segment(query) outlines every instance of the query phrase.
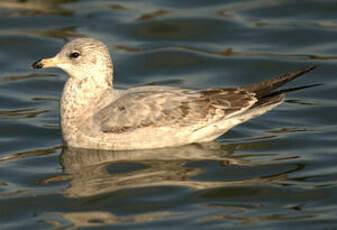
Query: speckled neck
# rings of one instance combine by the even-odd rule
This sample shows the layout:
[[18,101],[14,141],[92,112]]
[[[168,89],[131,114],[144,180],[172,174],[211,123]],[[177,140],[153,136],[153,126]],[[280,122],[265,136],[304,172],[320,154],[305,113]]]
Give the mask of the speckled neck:
[[66,136],[70,133],[76,133],[76,130],[78,130],[80,124],[88,118],[85,114],[91,115],[102,95],[107,90],[112,90],[112,83],[105,80],[96,76],[96,78],[86,78],[81,80],[74,78],[69,78],[66,83],[64,87],[60,102],[60,122],[62,130],[62,134],[65,141],[66,141],[72,138],[71,136]]

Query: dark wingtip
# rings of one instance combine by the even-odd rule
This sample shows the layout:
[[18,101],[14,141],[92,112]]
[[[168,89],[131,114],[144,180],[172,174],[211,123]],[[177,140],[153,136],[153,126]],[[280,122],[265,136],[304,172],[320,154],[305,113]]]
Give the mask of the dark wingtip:
[[291,80],[296,78],[300,76],[317,68],[317,65],[312,65],[310,66],[309,66],[305,68],[292,72],[288,74],[286,74],[282,76],[280,76],[281,78],[285,77],[285,79],[287,79]]
[[276,91],[271,93],[267,95],[264,96],[266,97],[274,96],[287,93],[300,90],[305,89],[316,87],[324,85],[325,84],[319,83],[315,83],[317,84],[313,84],[301,86],[297,87],[289,88],[281,90]]
[[37,61],[32,64],[31,69],[39,69],[43,68],[43,65],[41,61],[43,59],[41,59]]
[[302,70],[305,72],[308,72],[317,68],[319,66],[315,65],[313,65],[308,67]]
[[293,80],[298,77],[306,73],[311,71],[317,67],[316,65],[312,65],[305,68],[292,72],[278,76],[265,80],[261,82],[255,83],[242,87],[242,89],[256,93],[257,97],[261,97],[266,96],[270,94],[272,94],[273,90],[274,90],[280,87],[288,82]]

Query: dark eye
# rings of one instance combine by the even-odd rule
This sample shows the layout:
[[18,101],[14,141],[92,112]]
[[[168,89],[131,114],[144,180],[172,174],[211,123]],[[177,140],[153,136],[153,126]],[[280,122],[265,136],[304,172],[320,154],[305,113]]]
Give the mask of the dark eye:
[[76,58],[80,56],[80,53],[76,52],[74,52],[70,54],[70,58]]

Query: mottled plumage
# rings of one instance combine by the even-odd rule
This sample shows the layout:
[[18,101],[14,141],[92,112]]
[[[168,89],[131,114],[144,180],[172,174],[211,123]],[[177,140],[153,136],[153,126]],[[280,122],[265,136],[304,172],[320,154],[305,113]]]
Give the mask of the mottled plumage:
[[113,71],[109,53],[104,44],[96,40],[88,38],[81,38],[66,44],[59,54],[52,58],[39,60],[33,64],[32,68],[58,67],[67,72],[69,76],[62,94],[60,106],[60,118],[63,137],[65,144],[73,147],[103,149],[122,150],[155,148],[181,145],[198,142],[212,141],[233,127],[268,111],[283,102],[285,92],[293,90],[297,88],[280,91],[275,91],[278,87],[315,68],[314,66],[264,81],[239,88],[218,88],[198,90],[181,89],[177,88],[156,86],[149,86],[137,87],[126,90],[115,90],[112,85]]
[[100,125],[103,132],[114,132],[118,133],[146,127],[169,127],[176,128],[193,127],[193,129],[199,129],[206,125],[214,123],[231,116],[252,105],[256,100],[253,93],[236,89],[214,89],[194,91],[177,89],[172,88],[168,91],[153,91],[133,92],[125,94],[95,114],[93,119]]

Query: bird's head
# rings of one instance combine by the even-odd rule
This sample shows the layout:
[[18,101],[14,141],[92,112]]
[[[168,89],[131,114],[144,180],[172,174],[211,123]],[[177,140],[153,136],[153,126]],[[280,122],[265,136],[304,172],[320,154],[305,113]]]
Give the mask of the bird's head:
[[85,78],[96,77],[101,77],[108,76],[110,79],[112,76],[112,63],[110,57],[109,51],[105,45],[101,42],[97,40],[90,38],[80,38],[72,41],[66,44],[56,56],[49,58],[44,58],[37,61],[32,64],[31,68],[35,69],[48,68],[59,68],[65,71],[71,78],[75,78],[81,80]]

